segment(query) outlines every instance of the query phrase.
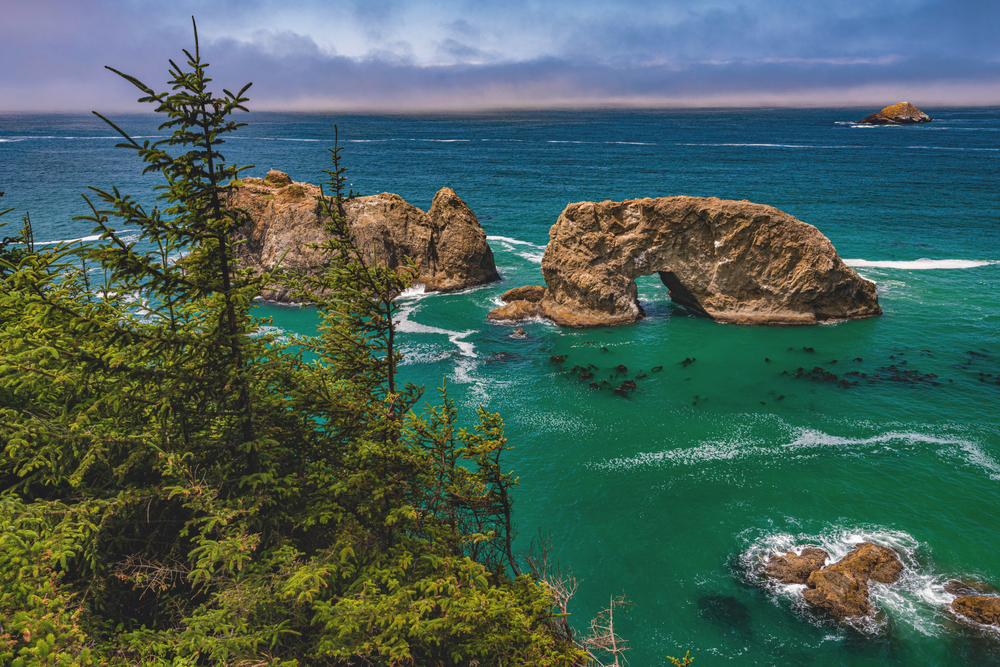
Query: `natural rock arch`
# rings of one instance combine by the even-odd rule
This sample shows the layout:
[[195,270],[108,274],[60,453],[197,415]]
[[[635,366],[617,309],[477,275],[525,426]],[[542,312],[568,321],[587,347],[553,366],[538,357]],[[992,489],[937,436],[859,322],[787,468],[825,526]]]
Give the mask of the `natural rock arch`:
[[723,322],[746,324],[812,324],[823,320],[867,317],[880,314],[874,283],[862,279],[839,258],[831,242],[815,228],[773,207],[749,202],[690,197],[672,197],[609,202],[570,203],[550,230],[550,238],[541,267],[547,288],[542,298],[531,303],[514,301],[490,313],[490,320],[508,320],[536,314],[568,327],[606,326],[637,321],[644,316],[634,279],[658,272],[675,302]]

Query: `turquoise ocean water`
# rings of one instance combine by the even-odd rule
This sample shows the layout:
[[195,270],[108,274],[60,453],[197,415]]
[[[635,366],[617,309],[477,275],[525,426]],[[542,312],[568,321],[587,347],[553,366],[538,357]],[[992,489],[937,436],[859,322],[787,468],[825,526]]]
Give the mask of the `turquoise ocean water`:
[[[631,644],[631,665],[659,665],[690,648],[699,667],[726,664],[839,665],[1000,665],[1000,635],[960,628],[943,613],[950,578],[975,578],[1000,586],[1000,288],[1000,109],[927,109],[936,122],[916,127],[860,127],[852,124],[871,109],[826,110],[525,112],[453,116],[348,116],[250,113],[247,126],[223,150],[231,161],[254,164],[253,176],[277,167],[300,181],[320,181],[337,122],[353,187],[363,193],[394,192],[425,210],[439,187],[450,186],[473,208],[487,232],[504,282],[455,294],[407,296],[400,301],[405,378],[425,386],[431,402],[443,378],[470,425],[477,405],[504,415],[512,450],[507,461],[520,477],[515,513],[524,545],[540,530],[552,536],[559,559],[581,582],[572,610],[579,629],[615,594],[635,602],[617,629]],[[564,330],[538,321],[525,324],[527,339],[511,339],[512,327],[488,324],[484,316],[508,287],[541,283],[540,264],[550,226],[569,202],[681,194],[742,199],[773,205],[819,228],[864,277],[877,282],[883,317],[804,328],[752,328],[717,324],[672,305],[655,275],[638,281],[646,320],[616,329]],[[87,237],[91,229],[69,218],[85,213],[84,186],[118,187],[148,201],[154,181],[95,118],[64,115],[0,115],[0,188],[4,205],[31,212],[39,242]],[[854,628],[806,609],[796,587],[762,585],[757,564],[762,555],[797,544],[818,543],[838,557],[864,538],[900,549],[908,568],[898,585],[874,588],[878,616]],[[594,363],[598,380],[623,363],[639,387],[628,399],[591,388],[568,369]],[[261,304],[278,332],[311,333],[316,323],[314,311]],[[158,136],[155,118],[124,115],[114,119],[136,136]],[[836,382],[794,377],[800,368],[833,374]],[[551,355],[568,355],[563,368],[548,361]]]

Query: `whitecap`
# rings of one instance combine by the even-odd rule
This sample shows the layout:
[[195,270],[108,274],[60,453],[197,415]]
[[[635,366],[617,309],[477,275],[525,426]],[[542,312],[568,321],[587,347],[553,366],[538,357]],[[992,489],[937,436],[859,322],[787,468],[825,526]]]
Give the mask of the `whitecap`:
[[[907,148],[913,149],[936,150],[945,150],[965,152],[995,152],[1000,151],[1000,148],[993,148],[975,147],[971,148],[967,147],[948,147],[926,146],[908,146]],[[971,128],[962,128],[965,129],[973,129]]]
[[844,263],[853,268],[886,268],[910,270],[958,269],[976,268],[1000,263],[998,260],[977,260],[947,259],[935,260],[922,258],[917,260],[907,261],[884,260],[844,259]]
[[952,457],[984,472],[991,480],[1000,481],[1000,465],[975,442],[962,438],[938,436],[909,431],[893,431],[870,437],[847,437],[833,435],[811,428],[790,428],[788,441],[782,444],[760,445],[750,436],[738,432],[728,439],[710,440],[688,448],[666,449],[654,452],[640,452],[635,455],[588,463],[589,468],[611,471],[628,471],[643,467],[666,466],[690,466],[717,461],[732,461],[753,458],[787,458],[789,452],[832,449],[854,452],[871,449],[896,451],[920,446],[936,446],[940,455]]
[[410,303],[402,303],[398,314],[398,319],[394,321],[397,332],[408,333],[438,334],[447,336],[449,341],[458,348],[462,356],[474,358],[477,356],[474,348],[474,344],[463,339],[477,332],[474,328],[463,332],[453,331],[419,323],[409,319],[416,310],[421,299],[428,295],[424,290],[424,285],[417,285],[406,290],[399,298],[404,299],[409,299]]
[[544,252],[533,253],[528,252],[524,253],[516,253],[521,257],[530,261],[537,264],[541,264],[543,260],[544,256]]
[[505,244],[516,245],[525,245],[544,250],[548,246],[536,244],[531,242],[509,237],[495,235],[487,236],[487,240],[500,242]]
[[73,239],[35,242],[35,245],[46,245],[66,243],[85,242],[99,240],[102,235],[93,235],[89,236]]

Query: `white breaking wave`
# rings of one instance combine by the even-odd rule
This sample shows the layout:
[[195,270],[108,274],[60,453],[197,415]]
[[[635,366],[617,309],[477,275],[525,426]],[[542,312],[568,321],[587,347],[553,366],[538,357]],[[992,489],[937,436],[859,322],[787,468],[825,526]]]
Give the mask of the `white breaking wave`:
[[423,284],[406,289],[400,296],[400,299],[413,299],[410,303],[401,306],[398,314],[398,318],[395,322],[397,331],[408,333],[422,333],[439,334],[447,336],[450,342],[458,348],[462,356],[473,358],[477,357],[473,343],[462,340],[478,330],[469,330],[462,332],[458,332],[422,324],[409,319],[410,315],[415,311],[420,300],[426,296]]
[[489,235],[491,236],[487,236],[487,240],[495,241],[515,245],[525,245],[543,249],[547,246],[542,245],[538,245],[531,242],[521,240],[509,237]]
[[886,268],[910,270],[960,269],[976,268],[1000,263],[1000,260],[973,260],[947,259],[935,260],[923,258],[910,261],[847,259],[843,260],[848,266],[856,268]]
[[753,458],[787,458],[789,451],[833,449],[854,452],[859,450],[927,446],[936,446],[940,455],[953,457],[984,472],[991,480],[1000,481],[1000,465],[975,442],[963,438],[934,436],[915,432],[894,431],[866,438],[834,436],[814,429],[797,428],[790,430],[789,442],[764,445],[752,437],[740,434],[724,440],[711,440],[689,448],[680,448],[651,452],[641,452],[633,456],[613,459],[589,464],[592,468],[603,470],[625,471],[643,467],[693,465],[716,461],[729,461]]
[[[953,147],[916,146],[908,146],[907,148],[913,149],[936,150],[946,150],[966,152],[980,152],[984,151],[989,152],[995,152],[1000,151],[1000,148],[981,148]],[[965,129],[973,129],[971,128],[962,128]]]
[[65,243],[84,242],[99,240],[102,235],[93,235],[74,239],[47,241],[35,242],[35,245],[45,245]]
[[[541,245],[513,238],[501,236],[488,236],[487,240],[501,243],[509,251],[513,252],[519,256],[534,263],[541,264],[547,245]],[[525,246],[534,249],[530,251],[518,251],[514,246]]]

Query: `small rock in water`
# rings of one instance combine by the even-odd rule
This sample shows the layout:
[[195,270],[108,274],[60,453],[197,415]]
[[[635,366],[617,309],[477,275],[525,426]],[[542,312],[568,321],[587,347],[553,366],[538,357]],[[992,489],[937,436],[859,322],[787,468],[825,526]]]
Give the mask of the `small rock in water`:
[[944,591],[952,595],[959,596],[987,595],[1000,593],[995,587],[983,582],[971,579],[958,579],[947,582],[944,587]]
[[616,374],[617,373],[626,373],[628,368],[624,365],[619,365],[615,367]]
[[515,329],[513,333],[509,336],[512,338],[519,339],[523,339],[527,337],[527,335],[523,328],[520,327]]
[[690,358],[684,358],[686,359],[681,362],[680,362],[683,367],[685,367],[696,361],[696,358],[692,358],[688,357]]
[[554,356],[550,356],[550,362],[555,363],[563,363],[565,360],[567,355],[558,355]]
[[523,355],[516,353],[510,353],[505,351],[501,351],[493,354],[485,360],[485,363],[496,363],[498,362],[503,363],[524,358]]
[[652,368],[652,372],[659,372],[663,370],[663,366],[661,364],[660,366],[656,366]]
[[980,624],[1000,627],[1000,597],[996,596],[969,595],[956,598],[951,604],[951,609],[964,618]]

